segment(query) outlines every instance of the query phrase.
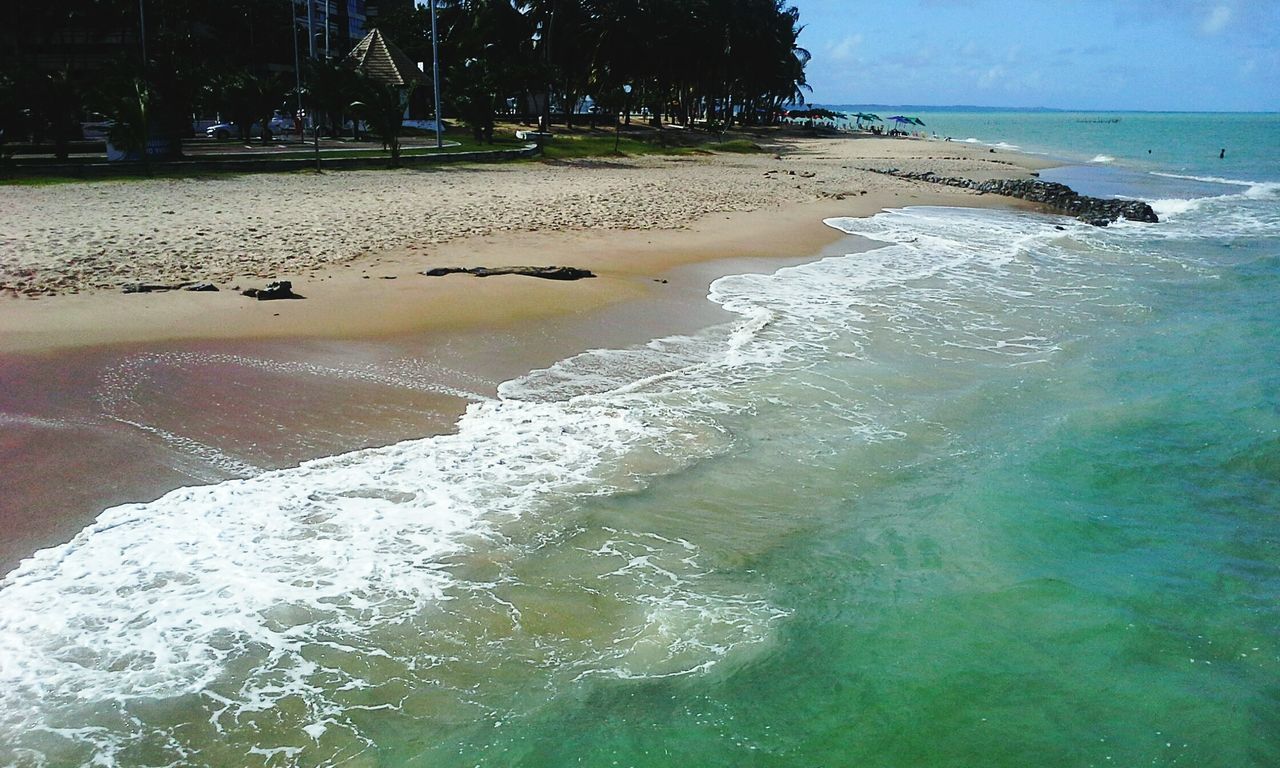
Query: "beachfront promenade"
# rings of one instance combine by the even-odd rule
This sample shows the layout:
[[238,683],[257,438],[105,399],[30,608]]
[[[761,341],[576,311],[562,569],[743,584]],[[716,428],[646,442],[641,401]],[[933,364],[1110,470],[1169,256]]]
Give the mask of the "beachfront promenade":
[[[241,173],[268,173],[309,169],[332,170],[361,170],[387,167],[391,162],[388,153],[378,142],[338,140],[323,137],[318,141],[291,136],[264,143],[256,139],[251,142],[197,138],[185,142],[182,157],[153,163],[149,168],[137,162],[108,161],[101,143],[79,143],[65,160],[49,154],[27,154],[16,157],[4,171],[14,179],[70,177],[89,179],[136,176],[151,173],[168,176],[218,172]],[[402,138],[399,165],[410,166],[444,163],[501,161],[533,157],[539,152],[536,143],[524,142],[487,146],[447,139],[438,148],[434,137]]]

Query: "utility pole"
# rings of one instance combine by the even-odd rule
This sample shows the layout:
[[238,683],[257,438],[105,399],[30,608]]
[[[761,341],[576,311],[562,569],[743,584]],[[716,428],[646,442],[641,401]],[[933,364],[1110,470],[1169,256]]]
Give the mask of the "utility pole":
[[314,0],[305,0],[307,7],[307,18],[309,46],[309,58],[314,59],[316,55],[315,46],[314,21]]
[[145,25],[144,0],[139,0],[139,15],[140,37],[140,42],[142,62],[144,78],[147,65],[147,58],[145,42]]
[[[150,141],[149,112],[148,108],[149,93],[138,92],[139,106],[142,125],[142,137],[141,160],[149,175],[148,152]],[[139,17],[141,64],[141,87],[146,90],[147,84],[148,64],[145,41],[145,23],[144,0],[139,0]]]
[[430,7],[432,38],[433,67],[434,103],[435,113],[436,143],[437,149],[443,148],[442,129],[441,98],[439,70],[439,58],[436,11],[436,0],[430,0]]
[[[305,0],[307,5],[308,21],[309,58],[314,61],[316,57],[316,37],[314,31],[314,0]],[[311,125],[313,133],[313,143],[317,174],[321,171],[321,163],[318,136],[318,123],[316,122],[314,104],[312,104],[312,108],[307,113],[307,120]]]
[[291,15],[291,33],[293,41],[293,46],[295,65],[295,90],[297,101],[296,119],[301,121],[303,117],[302,87],[299,51],[297,39],[297,0],[289,0]]

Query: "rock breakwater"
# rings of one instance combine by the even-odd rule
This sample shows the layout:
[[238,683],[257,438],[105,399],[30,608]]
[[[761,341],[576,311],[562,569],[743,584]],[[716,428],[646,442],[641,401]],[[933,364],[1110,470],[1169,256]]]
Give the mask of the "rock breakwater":
[[895,169],[867,169],[874,172],[900,178],[969,189],[977,192],[1002,195],[1041,204],[1051,211],[1068,215],[1095,226],[1105,226],[1122,218],[1143,223],[1158,223],[1159,219],[1149,204],[1139,200],[1107,199],[1080,195],[1066,185],[1034,179],[992,179],[980,182],[969,178],[942,176],[933,172],[912,172]]

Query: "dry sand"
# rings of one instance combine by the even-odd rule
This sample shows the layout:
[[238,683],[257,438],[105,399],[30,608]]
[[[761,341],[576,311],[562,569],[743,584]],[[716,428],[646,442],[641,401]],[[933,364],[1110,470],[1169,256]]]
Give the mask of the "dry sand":
[[[275,174],[206,179],[80,183],[0,187],[0,351],[166,338],[368,334],[466,322],[476,310],[508,317],[545,313],[571,300],[580,309],[634,293],[624,278],[653,273],[674,263],[748,252],[764,255],[804,255],[836,236],[817,223],[827,215],[864,215],[886,207],[923,202],[977,204],[974,194],[877,175],[864,169],[893,167],[983,178],[1022,175],[1034,160],[955,143],[879,138],[779,139],[759,155],[725,154],[469,166],[424,170]],[[604,275],[591,290],[528,286],[528,278],[490,279],[460,295],[415,274],[423,268],[458,265],[564,264],[571,262]],[[230,294],[277,278],[291,279],[297,292],[315,301],[257,303]],[[177,283],[203,280],[220,286],[221,294],[120,295],[126,283]]]

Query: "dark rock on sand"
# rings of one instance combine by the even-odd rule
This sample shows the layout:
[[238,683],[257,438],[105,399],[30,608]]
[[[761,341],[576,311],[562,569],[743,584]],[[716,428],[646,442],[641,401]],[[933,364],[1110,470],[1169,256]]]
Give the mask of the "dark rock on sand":
[[212,283],[203,282],[187,286],[184,290],[199,292],[216,292],[220,290]]
[[435,268],[423,271],[419,274],[431,277],[436,277],[452,274],[469,274],[479,277],[485,277],[499,275],[519,275],[554,280],[576,280],[595,277],[594,273],[587,270],[574,267],[551,266],[545,267],[519,266],[493,268],[481,267],[463,268],[459,267],[441,268]]
[[260,300],[299,299],[304,298],[297,294],[293,293],[291,281],[273,281],[261,289],[253,288],[242,291],[242,295]]
[[193,284],[189,282],[185,282],[173,284],[143,283],[142,282],[125,284],[122,288],[122,292],[127,294],[142,293],[162,292],[182,289]]

